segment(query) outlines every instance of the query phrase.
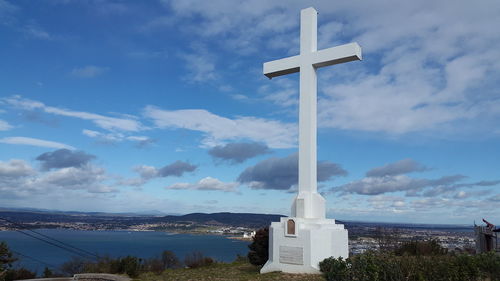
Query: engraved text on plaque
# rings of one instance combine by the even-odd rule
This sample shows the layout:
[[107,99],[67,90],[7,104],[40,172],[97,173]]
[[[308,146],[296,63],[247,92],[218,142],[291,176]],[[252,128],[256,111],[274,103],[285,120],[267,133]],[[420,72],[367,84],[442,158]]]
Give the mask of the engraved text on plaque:
[[303,265],[303,248],[301,247],[279,246],[279,251],[280,263]]

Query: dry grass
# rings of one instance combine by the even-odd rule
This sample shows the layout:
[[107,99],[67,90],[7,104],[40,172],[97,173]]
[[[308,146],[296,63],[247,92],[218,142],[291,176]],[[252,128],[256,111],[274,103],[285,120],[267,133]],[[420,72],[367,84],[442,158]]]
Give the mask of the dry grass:
[[279,280],[308,281],[322,281],[326,280],[320,275],[302,274],[287,274],[276,272],[264,274],[259,273],[260,268],[245,262],[235,262],[230,264],[224,263],[217,263],[210,266],[193,269],[182,268],[184,269],[172,269],[164,271],[162,274],[158,275],[151,273],[145,273],[134,280],[149,281],[189,281],[205,280],[216,281],[251,281],[258,280],[256,281]]

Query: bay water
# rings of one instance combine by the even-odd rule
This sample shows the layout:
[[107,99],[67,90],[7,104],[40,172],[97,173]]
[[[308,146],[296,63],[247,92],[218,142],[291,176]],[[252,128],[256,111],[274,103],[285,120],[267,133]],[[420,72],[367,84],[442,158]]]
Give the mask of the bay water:
[[[43,234],[100,256],[121,257],[130,255],[142,258],[160,257],[163,250],[171,250],[182,261],[186,255],[194,251],[198,251],[218,261],[229,262],[234,260],[238,254],[247,256],[249,242],[231,239],[218,235],[171,234],[166,232],[144,231],[91,231],[56,229],[39,229],[35,231]],[[15,263],[15,267],[23,266],[41,274],[47,264],[53,268],[58,267],[76,255],[69,252],[15,231],[0,231],[0,241],[5,241],[11,250],[22,255],[15,255],[21,259]]]

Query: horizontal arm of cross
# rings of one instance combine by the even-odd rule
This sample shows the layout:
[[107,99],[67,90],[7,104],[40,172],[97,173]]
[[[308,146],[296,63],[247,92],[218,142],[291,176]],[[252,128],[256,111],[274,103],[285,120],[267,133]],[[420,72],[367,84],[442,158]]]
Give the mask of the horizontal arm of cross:
[[361,47],[356,43],[351,43],[322,50],[312,53],[312,63],[315,68],[318,68],[338,64],[358,60],[362,60]]
[[264,63],[263,68],[263,72],[267,77],[271,79],[271,78],[292,73],[299,72],[300,66],[299,55],[291,57],[272,61]]
[[311,64],[316,68],[357,60],[362,60],[361,48],[356,42],[334,47],[314,52],[272,61],[264,63],[263,68],[263,73],[269,78],[271,78],[292,73],[299,72],[302,63],[307,63]]

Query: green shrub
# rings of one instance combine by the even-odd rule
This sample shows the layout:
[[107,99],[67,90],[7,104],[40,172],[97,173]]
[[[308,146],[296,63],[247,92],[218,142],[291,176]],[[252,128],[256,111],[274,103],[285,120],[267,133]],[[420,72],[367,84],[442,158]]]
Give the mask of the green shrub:
[[247,256],[243,256],[238,254],[237,255],[234,261],[232,262],[235,263],[249,263],[248,257]]
[[201,252],[196,251],[186,255],[184,261],[185,265],[190,268],[196,268],[210,265],[214,263],[213,259],[209,257],[205,257]]
[[148,272],[152,272],[156,274],[159,274],[163,272],[165,268],[163,262],[160,258],[151,258],[145,260],[143,266],[143,271]]
[[43,274],[43,278],[49,278],[54,277],[54,275],[52,271],[53,270],[51,270],[47,267],[45,267]]
[[411,256],[406,254],[401,256],[385,253],[366,252],[366,253],[354,256],[345,260],[341,258],[335,259],[331,257],[320,262],[320,269],[323,273],[326,279],[330,281],[397,281],[401,280],[414,281],[500,281],[500,255],[491,253],[476,255],[449,255]]
[[483,278],[488,278],[492,281],[500,281],[500,255],[493,252],[489,252],[481,254],[475,256],[477,261],[477,265],[480,271]]
[[142,266],[141,261],[142,263],[142,259],[132,256],[127,256],[125,257],[120,259],[120,263],[119,272],[116,273],[126,273],[128,276],[133,277],[137,277],[141,271]]
[[70,276],[72,276],[75,274],[81,273],[85,272],[86,265],[88,262],[78,257],[73,257],[68,261],[66,262],[61,265],[61,271],[66,274]]
[[248,246],[250,250],[248,254],[248,259],[250,263],[254,265],[261,266],[265,264],[268,260],[269,246],[269,228],[266,227],[258,230],[253,238],[253,242]]
[[172,251],[166,250],[162,252],[162,259],[163,265],[165,269],[176,268],[181,267],[181,263],[177,257]]
[[29,270],[25,268],[20,268],[16,269],[8,269],[5,275],[5,280],[7,281],[18,280],[27,279],[31,279],[36,278],[36,273]]
[[412,241],[406,242],[397,248],[393,251],[398,255],[409,255],[418,256],[423,255],[427,256],[432,255],[444,255],[448,253],[447,249],[442,247],[437,240],[431,240],[427,241]]
[[324,273],[325,278],[330,281],[344,281],[349,280],[349,269],[351,266],[349,259],[343,260],[341,256],[339,259],[328,258],[319,263],[320,270]]
[[15,262],[17,259],[13,257],[13,254],[8,247],[8,245],[4,242],[0,242],[0,281],[4,281],[7,273],[7,269],[11,267],[13,262]]

